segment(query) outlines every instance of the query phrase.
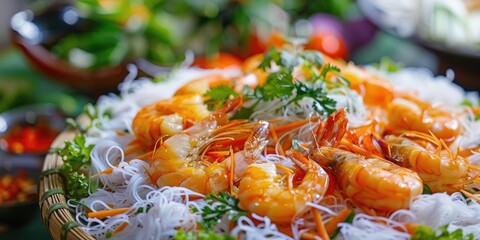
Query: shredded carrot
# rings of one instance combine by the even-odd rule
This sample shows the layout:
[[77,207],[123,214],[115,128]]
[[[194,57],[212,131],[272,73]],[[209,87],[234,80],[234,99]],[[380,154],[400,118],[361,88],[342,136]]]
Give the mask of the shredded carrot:
[[345,221],[352,211],[351,209],[346,208],[341,211],[335,216],[332,217],[330,221],[325,224],[325,228],[328,234],[333,234],[337,228],[338,224]]
[[115,209],[110,209],[93,212],[88,213],[87,216],[89,218],[96,218],[101,219],[123,213],[129,210],[129,208],[117,208]]
[[226,140],[216,141],[215,145],[226,147],[224,146],[240,146],[244,145],[246,140],[248,136],[243,136],[233,139]]
[[312,117],[312,118],[299,121],[288,124],[274,128],[277,133],[280,133],[297,128],[304,125],[309,122],[313,122],[318,120],[320,118],[318,117]]
[[317,227],[317,232],[323,240],[329,240],[330,238],[327,232],[324,224],[319,210],[315,208],[312,209],[314,216],[314,220]]
[[123,223],[119,225],[119,228],[118,226],[112,234],[113,234],[113,235],[122,231],[130,224],[127,222],[123,222]]
[[316,234],[308,232],[305,233],[304,232],[301,236],[301,239],[310,240],[316,240],[317,238],[316,239]]
[[[111,174],[113,171],[113,167],[110,167],[98,173],[91,176],[90,178],[94,178],[100,175],[105,174]],[[132,160],[130,160],[124,162],[128,163],[134,159],[130,159]],[[120,164],[116,164],[115,167],[118,167],[119,165]]]

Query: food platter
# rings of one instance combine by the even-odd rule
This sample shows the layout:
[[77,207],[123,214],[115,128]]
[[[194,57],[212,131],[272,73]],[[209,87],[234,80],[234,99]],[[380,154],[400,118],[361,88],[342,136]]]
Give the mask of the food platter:
[[[67,205],[67,199],[64,192],[65,186],[63,176],[56,170],[63,164],[63,160],[55,153],[51,153],[46,156],[45,162],[40,179],[38,190],[39,190],[39,203],[43,221],[51,236],[54,240],[67,239],[93,239],[93,238],[80,229],[76,223]],[[59,135],[53,143],[51,147],[62,147],[65,143],[65,141],[72,140],[77,133],[79,132],[66,130]]]
[[[421,69],[400,69],[364,67],[331,59],[318,52],[287,46],[247,60],[244,65],[225,69],[204,70],[192,67],[176,68],[159,83],[146,79],[135,80],[134,70],[119,87],[119,95],[102,96],[95,106],[88,106],[84,115],[72,125],[78,129],[63,132],[54,142],[55,153],[47,155],[39,187],[40,204],[43,220],[54,239],[134,238],[183,239],[208,237],[251,239],[265,238],[282,239],[328,238],[353,239],[357,236],[372,238],[407,239],[424,236],[436,237],[438,232],[452,236],[468,237],[478,233],[476,221],[477,211],[478,143],[478,95],[467,93],[446,77],[438,76]],[[424,206],[442,204],[445,208],[433,210]],[[72,159],[80,160],[81,165],[74,168]],[[451,218],[455,208],[463,210]],[[438,212],[438,222],[430,216]],[[437,88],[436,92],[420,90]],[[469,219],[471,224],[462,225]]]

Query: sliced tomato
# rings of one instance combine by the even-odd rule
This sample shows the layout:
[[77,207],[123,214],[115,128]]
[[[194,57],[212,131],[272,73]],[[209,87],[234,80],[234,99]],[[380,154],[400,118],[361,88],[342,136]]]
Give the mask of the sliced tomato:
[[207,69],[220,68],[222,69],[234,66],[241,66],[242,64],[241,60],[237,57],[231,54],[224,52],[220,52],[212,56],[205,56],[195,59],[193,65],[202,68]]
[[338,59],[338,58],[342,59],[347,60],[349,56],[349,54],[346,42],[342,37],[342,36],[337,33],[330,31],[322,31],[314,33],[307,43],[306,48],[312,50],[317,50],[333,58]]

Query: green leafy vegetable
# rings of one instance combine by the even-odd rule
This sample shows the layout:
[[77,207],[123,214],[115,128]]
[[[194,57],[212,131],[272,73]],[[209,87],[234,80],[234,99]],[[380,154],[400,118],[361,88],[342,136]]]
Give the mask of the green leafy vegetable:
[[411,239],[414,240],[465,240],[463,239],[473,240],[474,238],[473,234],[468,234],[464,236],[463,233],[462,229],[458,229],[452,232],[448,232],[447,227],[448,226],[444,226],[440,227],[441,234],[437,234],[434,230],[426,226],[418,226],[414,234]]
[[209,98],[206,100],[206,104],[208,104],[209,111],[210,110],[212,110],[221,106],[225,103],[224,102],[232,97],[236,97],[239,95],[233,89],[228,86],[224,85],[221,85],[211,89],[204,94],[204,95]]
[[90,166],[90,153],[93,148],[93,145],[87,145],[84,135],[80,134],[75,136],[73,140],[65,142],[64,148],[58,149],[56,151],[59,156],[64,160],[64,164],[60,169],[60,171],[65,178],[67,191],[67,197],[75,199],[80,199],[84,197],[88,196],[89,184],[88,174],[87,173]]
[[[309,98],[313,100],[313,109],[319,113],[328,115],[332,113],[335,109],[336,102],[332,99],[327,97],[327,86],[325,78],[328,72],[338,73],[341,70],[337,67],[329,64],[324,65],[322,55],[318,52],[314,51],[286,50],[280,50],[272,47],[266,54],[259,66],[259,68],[265,71],[276,69],[268,75],[266,82],[263,86],[258,86],[253,90],[247,87],[244,90],[243,95],[244,99],[250,100],[254,101],[252,105],[243,108],[232,117],[235,118],[249,118],[258,104],[263,101],[271,101],[277,99],[281,99],[286,103],[275,109],[276,112],[292,104],[297,104],[305,98]],[[208,91],[205,95],[210,108],[219,107],[213,103],[221,103],[232,97],[239,95],[228,86],[218,86]],[[299,81],[293,77],[293,72],[296,67],[302,67],[308,77],[306,81]],[[345,84],[349,82],[341,78],[339,84]]]
[[221,192],[217,194],[213,193],[208,195],[205,198],[207,205],[200,210],[196,208],[192,208],[194,212],[200,212],[203,220],[200,224],[203,230],[207,232],[212,230],[213,227],[219,222],[222,217],[226,214],[228,215],[228,220],[232,221],[236,221],[242,216],[246,216],[247,212],[243,210],[238,207],[239,200],[226,192]]
[[186,232],[182,230],[178,230],[180,231],[177,231],[173,238],[175,240],[234,240],[235,238],[225,233],[223,234],[217,233],[214,231],[208,231],[190,232]]

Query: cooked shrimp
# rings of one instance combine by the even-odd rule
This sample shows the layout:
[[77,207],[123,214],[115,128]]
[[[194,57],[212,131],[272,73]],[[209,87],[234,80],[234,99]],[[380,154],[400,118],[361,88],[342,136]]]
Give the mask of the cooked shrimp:
[[311,155],[312,159],[323,166],[329,166],[333,171],[335,176],[346,196],[350,198],[357,204],[375,209],[389,212],[404,208],[408,208],[411,200],[422,193],[423,189],[422,181],[416,172],[397,165],[387,160],[376,157],[367,159],[357,154],[331,147],[320,147]]
[[437,137],[445,140],[446,141],[452,141],[461,132],[461,126],[459,120],[451,113],[437,106],[425,103],[422,102],[411,97],[408,98],[396,98],[392,101],[387,110],[388,114],[389,125],[394,131],[399,130],[416,131],[424,133],[432,132]]
[[136,115],[131,126],[136,137],[136,143],[140,144],[148,149],[152,149],[156,142],[163,136],[170,136],[180,132],[187,127],[187,123],[191,124],[207,117],[210,113],[207,108],[207,105],[203,103],[203,96],[196,94],[188,94],[184,95],[175,96],[170,99],[161,100],[152,104],[143,107]]
[[226,86],[233,87],[231,88],[240,94],[243,90],[246,85],[247,86],[253,88],[258,85],[259,81],[258,77],[255,75],[250,75],[231,77],[227,77],[221,74],[211,74],[193,80],[189,82],[177,90],[174,95],[194,94],[198,94],[203,95],[212,88],[219,86]]
[[199,78],[197,78],[189,82],[180,88],[175,92],[174,96],[188,94],[198,94],[202,95],[204,94],[210,89],[216,86],[223,85],[229,85],[233,82],[231,78],[224,77],[223,75],[219,74],[211,74],[209,75],[203,76]]
[[391,82],[370,71],[368,71],[353,64],[341,65],[335,64],[340,67],[343,75],[350,83],[351,88],[356,91],[363,97],[365,104],[372,106],[376,106],[385,107],[391,102],[394,96],[393,86]]
[[[428,185],[433,192],[441,192],[445,191],[451,193],[463,189],[471,178],[469,171],[469,160],[459,155],[452,154],[449,149],[444,147],[441,143],[435,142],[438,148],[432,149],[425,147],[411,139],[406,137],[389,135],[384,138],[388,146],[392,161],[400,165],[408,168],[418,173],[423,182]],[[422,137],[422,139],[428,139],[429,135],[423,135],[418,133],[413,135]]]
[[[258,159],[262,151],[268,143],[269,125],[268,121],[259,121],[251,132],[246,139],[243,150],[239,151],[234,154],[234,179],[237,180],[241,177],[247,167]],[[229,166],[231,161],[223,161]]]
[[228,189],[228,170],[225,165],[217,162],[212,163],[208,162],[202,162],[200,159],[200,153],[199,149],[209,140],[213,131],[219,126],[228,122],[227,114],[236,110],[240,107],[242,102],[241,98],[238,98],[226,103],[221,109],[217,110],[203,120],[165,140],[155,152],[151,162],[149,174],[152,182],[159,186],[180,186],[188,188],[194,191],[206,194],[212,191],[222,191]]
[[270,162],[260,163],[254,163],[247,167],[240,181],[238,190],[239,206],[248,211],[263,216],[268,216],[273,222],[280,223],[290,223],[294,217],[299,216],[307,212],[309,208],[306,203],[310,202],[317,203],[321,200],[327,189],[329,181],[328,175],[325,170],[313,162],[306,159],[301,159],[300,154],[290,149],[287,154],[292,160],[302,171],[305,175],[297,186],[292,183],[293,174],[287,174],[287,176],[277,174],[277,168],[275,164]]

